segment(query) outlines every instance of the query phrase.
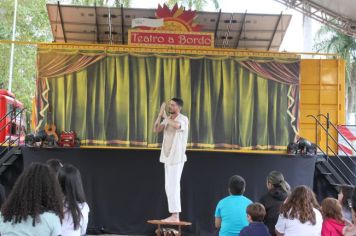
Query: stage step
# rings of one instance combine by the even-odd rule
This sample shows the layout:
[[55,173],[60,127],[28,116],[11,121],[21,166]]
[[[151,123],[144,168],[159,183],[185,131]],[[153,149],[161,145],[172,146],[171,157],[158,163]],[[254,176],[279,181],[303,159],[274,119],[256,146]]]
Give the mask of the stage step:
[[5,170],[6,172],[6,169],[13,165],[13,164],[17,159],[19,157],[22,155],[21,148],[20,146],[15,146],[17,147],[12,147],[9,151],[5,152],[0,158],[0,177]]
[[323,160],[319,160],[316,164],[316,168],[319,173],[324,176],[324,177],[328,182],[331,186],[332,186],[338,191],[339,191],[339,187],[343,185],[350,185],[349,181],[337,167],[331,161]]

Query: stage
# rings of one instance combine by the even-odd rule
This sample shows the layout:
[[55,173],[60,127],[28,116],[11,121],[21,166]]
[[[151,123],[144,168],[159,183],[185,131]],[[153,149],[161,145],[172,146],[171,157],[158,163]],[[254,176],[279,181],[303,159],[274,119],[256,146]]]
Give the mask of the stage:
[[[64,163],[71,163],[78,167],[81,171],[88,203],[91,209],[88,229],[88,233],[110,233],[130,235],[154,235],[154,228],[145,222],[150,219],[158,219],[168,216],[167,205],[164,189],[164,178],[163,165],[158,162],[159,150],[127,149],[75,148],[56,148],[44,149],[23,147],[22,152],[25,167],[32,162],[43,162],[52,158],[60,159]],[[303,184],[313,187],[313,183],[315,164],[315,158],[277,154],[264,154],[224,152],[217,152],[192,150],[187,152],[188,160],[185,166],[182,177],[182,220],[189,221],[193,224],[184,235],[200,235],[204,236],[215,235],[214,220],[215,207],[219,200],[228,194],[227,185],[229,177],[237,173],[246,179],[247,185],[245,195],[254,201],[258,201],[259,197],[266,192],[266,175],[273,170],[281,171],[292,187]]]

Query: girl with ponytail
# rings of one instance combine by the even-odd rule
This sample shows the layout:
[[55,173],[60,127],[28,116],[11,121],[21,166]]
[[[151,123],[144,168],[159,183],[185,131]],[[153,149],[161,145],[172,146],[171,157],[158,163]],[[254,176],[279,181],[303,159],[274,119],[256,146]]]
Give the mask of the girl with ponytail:
[[259,202],[263,204],[266,210],[266,214],[264,222],[268,228],[271,235],[276,235],[275,230],[275,226],[279,217],[280,211],[281,206],[286,199],[290,193],[290,187],[284,178],[283,174],[277,171],[273,171],[268,174],[266,183],[268,192],[264,195],[263,195]]

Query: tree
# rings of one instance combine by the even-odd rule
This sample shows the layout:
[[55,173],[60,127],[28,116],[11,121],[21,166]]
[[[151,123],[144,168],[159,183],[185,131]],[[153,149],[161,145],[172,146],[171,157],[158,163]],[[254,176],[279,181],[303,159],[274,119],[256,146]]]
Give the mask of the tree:
[[346,86],[347,98],[346,100],[347,104],[346,108],[348,114],[356,111],[355,105],[356,97],[356,43],[356,39],[352,37],[339,32],[331,28],[326,26],[322,26],[316,35],[314,47],[318,52],[336,53],[340,55],[340,57],[344,59],[346,63]]
[[[46,0],[31,1],[31,5],[27,0],[18,0],[16,35],[15,41],[40,42],[47,42],[52,40],[49,22],[48,20],[46,6]],[[13,76],[12,91],[16,96],[18,100],[22,101],[27,109],[27,115],[29,116],[31,112],[32,100],[35,90],[36,66],[36,45],[32,44],[26,45],[15,45],[14,56],[14,63]],[[14,4],[14,0],[0,0],[0,17],[1,21],[0,28],[0,39],[5,40],[11,40],[13,19]],[[11,45],[9,44],[0,44],[0,88],[7,89],[8,85],[10,49]]]
[[[101,6],[109,6],[109,2],[109,0],[72,0],[71,4],[75,5],[79,5],[94,6],[92,5]],[[129,7],[131,3],[131,0],[115,0],[113,5],[110,5],[110,6],[115,7],[121,7],[121,5],[124,7]]]
[[[39,0],[31,1],[30,5],[28,0],[18,0],[16,35],[16,41],[35,42],[52,42],[52,35],[46,7],[46,2],[55,3],[58,1],[53,0],[49,1],[43,0]],[[35,91],[36,67],[36,45],[30,43],[26,45],[15,45],[12,91],[16,96],[18,100],[22,101],[27,109],[27,114],[29,119],[31,113],[32,101]],[[14,0],[0,0],[0,40],[11,40],[14,8]],[[8,89],[10,48],[10,44],[0,43],[0,89]],[[103,6],[108,4],[108,0],[72,0],[71,4],[82,5],[94,5],[95,1],[98,6]],[[129,6],[130,0],[115,0],[114,5],[120,7],[122,3],[124,7]]]
[[[209,2],[208,0],[168,0],[166,4],[171,7],[175,5],[176,4],[184,6],[190,9],[194,8],[196,10],[201,11],[206,7]],[[219,8],[219,0],[212,0],[212,1],[216,10],[217,9]]]

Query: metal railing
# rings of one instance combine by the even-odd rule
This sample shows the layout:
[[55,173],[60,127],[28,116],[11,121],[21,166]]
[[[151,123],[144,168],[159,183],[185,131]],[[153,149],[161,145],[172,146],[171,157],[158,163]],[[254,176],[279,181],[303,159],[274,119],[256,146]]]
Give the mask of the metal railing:
[[[331,135],[330,128],[333,128],[336,132],[339,135],[343,138],[352,150],[356,151],[356,150],[352,145],[346,138],[330,120],[329,113],[326,114],[328,115],[320,114],[316,116],[312,115],[308,115],[307,117],[311,117],[315,120],[316,124],[316,145],[318,149],[322,152],[325,159],[345,181],[350,185],[354,185],[354,182],[349,179],[346,175],[334,162],[330,160],[329,152],[331,152],[338,160],[351,176],[352,176],[353,180],[356,180],[356,175],[352,169],[351,169],[334,149],[330,145],[330,140],[346,155],[342,155],[356,168],[356,163],[344,150],[340,145],[338,141]],[[318,127],[321,127],[325,131],[326,137],[326,147],[325,152],[318,144]],[[323,124],[320,120],[320,118],[324,118],[326,122]]]
[[[21,138],[23,130],[22,127],[23,114],[25,110],[25,108],[22,109],[18,111],[15,109],[9,112],[4,116],[0,119],[0,123],[8,118],[10,118],[10,119],[6,124],[1,127],[0,128],[0,133],[7,129],[8,127],[10,130],[9,135],[5,137],[4,141],[0,144],[0,146],[6,146],[0,153],[0,158],[6,153],[12,149],[12,147],[21,145],[20,144]],[[16,126],[14,134],[13,132],[13,127],[14,123]],[[19,117],[19,127],[17,130],[17,123]]]

